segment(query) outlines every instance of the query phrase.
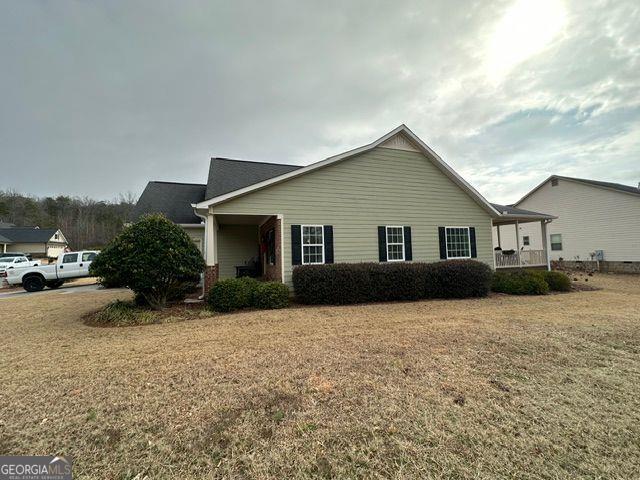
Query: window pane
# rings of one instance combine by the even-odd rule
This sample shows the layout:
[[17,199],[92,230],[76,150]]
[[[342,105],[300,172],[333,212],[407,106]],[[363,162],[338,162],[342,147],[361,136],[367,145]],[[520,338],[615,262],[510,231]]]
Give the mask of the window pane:
[[66,254],[63,259],[63,263],[73,263],[77,262],[78,256],[77,252],[76,254]]
[[322,246],[303,246],[303,263],[307,264],[308,263],[323,263],[322,252]]
[[470,245],[469,232],[468,228],[447,228],[446,231],[447,253],[447,258],[457,258],[470,257]]
[[320,226],[304,226],[303,229],[303,245],[316,244],[323,244],[323,228]]
[[387,243],[402,243],[403,241],[403,237],[402,228],[400,227],[387,227]]
[[388,244],[387,247],[388,260],[403,260],[403,248],[402,244]]

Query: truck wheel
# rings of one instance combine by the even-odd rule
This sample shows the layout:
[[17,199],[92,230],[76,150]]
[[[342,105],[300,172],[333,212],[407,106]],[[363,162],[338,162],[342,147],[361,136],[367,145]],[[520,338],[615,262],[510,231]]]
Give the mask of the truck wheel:
[[35,292],[43,290],[45,286],[44,280],[41,276],[37,275],[33,275],[23,279],[23,288],[28,292]]
[[56,281],[49,282],[45,285],[49,288],[52,289],[56,289],[63,285],[64,281],[60,280],[58,280]]

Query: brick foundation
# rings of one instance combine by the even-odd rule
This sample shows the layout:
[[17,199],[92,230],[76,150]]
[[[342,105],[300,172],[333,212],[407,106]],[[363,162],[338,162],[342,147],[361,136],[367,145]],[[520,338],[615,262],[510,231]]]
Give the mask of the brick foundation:
[[218,264],[211,266],[206,266],[204,274],[204,288],[205,294],[210,289],[213,284],[217,282],[219,275],[218,271],[219,269]]
[[[599,261],[599,271],[603,273],[617,273],[640,274],[640,262],[636,261],[632,262],[614,261],[605,261]],[[570,261],[564,260],[562,261],[552,261],[552,267],[555,269],[560,269],[594,271],[598,271],[598,262],[589,260],[587,261]]]
[[266,251],[261,251],[261,260],[263,275],[265,280],[282,282],[282,250],[281,246],[282,230],[282,221],[275,216],[273,216],[259,228],[260,241],[266,245],[267,232],[273,228],[275,231],[275,264],[269,264],[267,253]]

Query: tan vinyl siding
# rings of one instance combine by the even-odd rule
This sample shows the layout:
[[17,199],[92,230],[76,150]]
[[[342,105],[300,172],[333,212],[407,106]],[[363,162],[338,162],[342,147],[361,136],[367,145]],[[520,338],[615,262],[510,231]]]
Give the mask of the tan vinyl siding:
[[[520,208],[552,214],[559,217],[551,222],[548,227],[548,234],[562,234],[563,251],[550,251],[551,259],[556,260],[561,257],[566,260],[589,260],[591,251],[604,250],[604,259],[610,261],[640,261],[640,196],[602,188],[564,179],[558,179],[558,185],[553,187],[550,180],[516,206]],[[541,230],[536,226],[531,224],[523,227],[522,234],[534,235]]]
[[204,227],[184,227],[184,229],[189,236],[196,245],[201,252],[205,251],[204,250]]
[[221,225],[217,233],[218,245],[218,253],[219,275],[219,279],[231,278],[235,278],[236,274],[235,267],[245,264],[254,257],[258,256],[259,252],[258,229],[258,225]]
[[[378,261],[377,225],[407,225],[412,227],[413,261],[439,261],[438,226],[474,226],[476,231],[478,259],[493,266],[490,215],[447,177],[428,159],[421,153],[379,147],[366,153],[212,207],[214,213],[259,214],[282,214],[284,223],[284,263],[285,281],[289,284],[291,276],[291,224],[314,224],[333,225],[335,262],[353,262]],[[221,241],[218,251],[221,256],[224,249]]]

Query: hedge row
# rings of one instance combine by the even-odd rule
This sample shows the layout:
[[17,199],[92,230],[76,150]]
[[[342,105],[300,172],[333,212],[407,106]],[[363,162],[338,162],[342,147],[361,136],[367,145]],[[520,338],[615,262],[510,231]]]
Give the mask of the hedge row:
[[297,266],[293,271],[293,284],[297,300],[305,304],[349,304],[384,301],[415,300],[433,298],[456,298],[483,297],[489,293],[492,271],[486,264],[472,260],[452,260],[434,263],[369,263],[310,265]]
[[273,309],[284,308],[288,306],[289,302],[289,290],[286,285],[278,282],[260,282],[255,279],[247,277],[236,279],[227,279],[216,282],[207,293],[206,300],[210,309],[220,312],[229,312],[246,308]]
[[550,291],[560,291],[565,292],[571,290],[571,282],[568,276],[562,272],[552,271],[530,270],[517,270],[506,272],[496,272],[493,276],[491,288],[496,292],[518,295],[542,295],[546,294]]

